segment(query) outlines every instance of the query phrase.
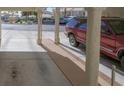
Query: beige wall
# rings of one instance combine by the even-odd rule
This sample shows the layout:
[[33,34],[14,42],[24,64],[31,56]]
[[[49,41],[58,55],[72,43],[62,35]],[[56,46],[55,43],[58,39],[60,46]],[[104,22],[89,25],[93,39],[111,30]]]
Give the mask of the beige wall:
[[[124,7],[109,7],[104,10],[102,15],[104,16],[111,17],[120,17],[124,18]],[[82,16],[83,13],[81,14],[80,12],[85,12],[85,16],[87,16],[87,11],[86,13],[85,8],[67,8],[66,11],[66,15],[69,16],[73,15],[74,16]],[[64,8],[61,8],[60,12],[61,10],[61,13],[64,13]],[[72,12],[72,10],[73,10],[73,11]]]
[[[86,16],[86,12],[84,8],[66,8],[66,16]],[[61,8],[60,11],[60,15],[64,15],[65,11],[65,8]]]
[[109,7],[108,9],[107,7],[103,13],[103,16],[108,16],[111,17],[109,16],[114,17],[120,17],[124,18],[124,7]]

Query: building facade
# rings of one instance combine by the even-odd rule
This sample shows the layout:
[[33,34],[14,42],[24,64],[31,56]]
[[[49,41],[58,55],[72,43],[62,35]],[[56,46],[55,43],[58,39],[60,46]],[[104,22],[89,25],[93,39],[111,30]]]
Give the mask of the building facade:
[[86,17],[87,15],[87,10],[86,12],[85,8],[61,8],[60,11],[61,14],[59,15],[64,16],[73,16]]

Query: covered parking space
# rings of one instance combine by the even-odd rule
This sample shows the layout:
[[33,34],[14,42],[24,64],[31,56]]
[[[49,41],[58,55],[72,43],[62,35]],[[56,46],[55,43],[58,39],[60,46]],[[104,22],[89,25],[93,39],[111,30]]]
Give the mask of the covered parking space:
[[[86,9],[88,13],[88,31],[87,35],[86,52],[86,66],[82,67],[81,66],[83,65],[78,64],[79,67],[84,69],[81,70],[83,71],[80,71],[84,77],[83,78],[81,83],[79,80],[81,86],[82,85],[97,85],[101,83],[98,81],[99,69],[99,65],[100,49],[100,37],[101,21],[102,11],[103,11],[107,8],[97,8],[93,7],[95,8],[86,8]],[[53,52],[56,52],[56,55],[59,59],[59,56],[57,52],[60,48],[58,48],[60,42],[59,33],[59,20],[60,8],[56,8],[55,15],[55,44],[52,43],[48,40],[43,40],[42,37],[42,8],[21,8],[17,7],[19,8],[0,8],[2,12],[2,10],[12,10],[32,11],[37,11],[38,15],[38,30],[37,39],[37,44],[43,46],[46,50],[50,50],[49,54],[50,52],[52,56]],[[2,44],[1,29],[0,31],[0,38],[1,46]],[[62,60],[61,58],[61,62],[66,61],[69,62],[66,60],[64,60],[64,56]],[[71,61],[77,61],[76,58],[75,59],[71,59]],[[60,65],[58,66],[61,70],[62,72],[62,69],[60,68],[61,64],[60,62]],[[62,50],[58,51],[61,53],[64,51]],[[70,72],[69,72],[65,75],[70,74]],[[51,56],[53,59],[55,61],[54,59],[55,58]],[[76,69],[69,67],[74,70]],[[57,51],[52,51],[53,49]],[[76,78],[72,79],[75,80],[75,79]],[[63,55],[65,54],[64,52]],[[40,60],[42,60],[41,58]],[[75,68],[77,68],[76,66]],[[67,71],[66,69],[65,71]],[[45,73],[47,73],[46,71]],[[3,56],[4,58],[4,55]]]
[[[116,8],[112,7],[107,8],[103,7],[104,8],[100,7],[96,8],[95,7],[93,8],[89,7],[91,8],[84,8],[87,10],[88,14],[88,29],[86,41],[86,64],[84,68],[85,72],[85,82],[81,83],[84,84],[86,83],[86,85],[89,84],[94,85],[95,82],[97,82],[96,85],[101,82],[104,83],[102,82],[106,83],[99,77],[101,73],[99,72],[99,68],[100,50],[99,52],[100,46],[100,38],[101,34],[100,36],[101,26],[101,18],[102,16],[109,17],[119,17],[123,18],[124,14],[123,13],[123,8],[118,8],[120,7]],[[104,80],[108,82],[108,79],[106,79]],[[58,36],[58,41],[59,39],[60,40],[59,38]],[[59,13],[58,11],[57,15]],[[59,45],[60,41],[58,43]]]

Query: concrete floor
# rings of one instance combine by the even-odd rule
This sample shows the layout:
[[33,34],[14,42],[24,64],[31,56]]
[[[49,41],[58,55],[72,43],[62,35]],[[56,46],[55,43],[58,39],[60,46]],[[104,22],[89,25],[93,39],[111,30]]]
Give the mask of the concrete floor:
[[[4,51],[5,52],[9,52],[7,51],[11,52],[13,51],[17,52],[15,51],[24,52],[22,51],[32,52],[32,51],[36,52],[40,51],[45,52],[47,51],[42,48],[38,46],[37,47],[36,38],[37,33],[36,31],[32,31],[32,29],[31,32],[28,28],[32,27],[30,28],[33,29],[31,28],[35,28],[31,25],[30,27],[24,26],[24,27],[19,25],[17,26],[16,24],[16,28],[14,28],[12,24],[11,27],[8,25],[4,25],[3,27],[4,31],[3,29],[2,34],[3,32],[2,37],[3,37],[2,44],[2,48],[0,48],[1,53],[2,52]],[[77,48],[73,48],[75,47],[70,46],[68,40],[63,33],[62,31],[60,34],[60,36],[61,40],[60,38],[62,44],[64,44],[64,48],[76,55],[78,57],[82,59],[82,60],[86,60],[84,59],[86,58],[84,50],[81,49],[84,47]],[[100,64],[100,68],[99,68],[101,72],[102,72],[106,75],[110,77],[111,77],[111,68],[107,67],[102,64]],[[49,38],[53,40],[54,40],[54,32],[52,31],[43,31],[43,38]],[[116,60],[113,60],[107,57],[101,57],[101,63],[104,63],[108,65],[108,64],[112,62],[113,63],[118,63],[114,61]],[[120,84],[124,85],[124,76],[120,75],[121,74],[116,73],[116,79]],[[53,28],[51,25],[49,29],[53,29]],[[18,30],[20,31],[16,30],[14,29],[20,29]],[[12,28],[11,29],[11,30],[8,29]],[[25,31],[27,30],[29,30],[29,31]],[[49,27],[48,25],[47,28]],[[26,30],[25,29],[26,27]],[[63,45],[62,46],[63,48]]]
[[68,81],[60,70],[51,59],[48,55],[46,50],[45,50],[41,47],[37,45],[36,40],[36,33],[31,33],[27,34],[28,32],[4,31],[2,35],[3,39],[2,40],[2,46],[0,49],[0,85],[39,85],[47,86],[52,85],[58,85],[56,86],[65,85],[71,85],[69,81]]
[[41,85],[45,86],[54,85],[60,86],[58,85],[70,85],[70,84],[67,79],[66,79],[62,73],[58,68],[47,54],[46,52],[13,52],[1,52],[0,55],[0,85],[33,85]]

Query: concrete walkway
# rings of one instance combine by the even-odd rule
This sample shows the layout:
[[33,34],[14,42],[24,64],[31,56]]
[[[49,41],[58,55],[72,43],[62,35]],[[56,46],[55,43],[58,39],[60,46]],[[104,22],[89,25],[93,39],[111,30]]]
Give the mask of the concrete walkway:
[[68,81],[60,70],[48,55],[46,50],[37,45],[36,40],[36,32],[32,33],[34,32],[29,33],[25,31],[18,32],[16,31],[4,31],[3,34],[2,46],[0,49],[0,85],[39,85],[49,86],[50,85],[58,85],[56,86],[63,85],[71,85],[69,81]]

